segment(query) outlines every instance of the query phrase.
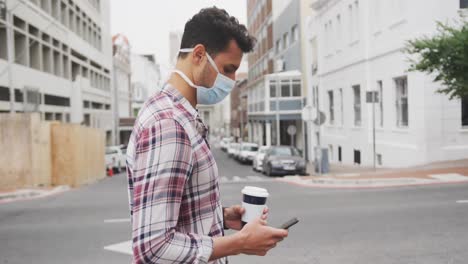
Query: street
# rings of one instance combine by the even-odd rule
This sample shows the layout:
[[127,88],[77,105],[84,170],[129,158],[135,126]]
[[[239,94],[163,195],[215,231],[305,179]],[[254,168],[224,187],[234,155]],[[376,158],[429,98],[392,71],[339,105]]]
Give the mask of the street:
[[[267,202],[270,209],[269,225],[278,226],[293,216],[299,218],[300,223],[290,229],[290,236],[264,257],[238,256],[230,258],[231,263],[323,263],[327,264],[358,263],[422,263],[426,264],[465,263],[468,258],[468,184],[371,189],[324,189],[300,187],[277,181],[252,171],[251,166],[238,164],[221,151],[214,150],[221,177],[221,191],[224,206],[238,204],[241,200],[241,190],[246,184],[267,188],[271,195]],[[70,264],[85,263],[106,263],[127,264],[131,262],[130,255],[123,253],[130,239],[126,179],[123,173],[94,184],[51,197],[34,200],[0,204],[0,264],[19,264],[34,263],[43,264],[66,263]]]

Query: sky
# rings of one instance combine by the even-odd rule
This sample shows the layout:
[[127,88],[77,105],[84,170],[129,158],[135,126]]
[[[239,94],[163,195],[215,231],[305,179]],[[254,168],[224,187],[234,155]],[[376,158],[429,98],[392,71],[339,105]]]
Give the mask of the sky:
[[120,33],[124,34],[129,40],[133,52],[141,54],[155,54],[159,63],[163,64],[168,64],[169,60],[169,33],[172,31],[183,31],[185,23],[202,8],[214,6],[225,9],[229,14],[236,17],[242,24],[246,24],[246,0],[130,0],[111,0],[111,29],[112,35]]

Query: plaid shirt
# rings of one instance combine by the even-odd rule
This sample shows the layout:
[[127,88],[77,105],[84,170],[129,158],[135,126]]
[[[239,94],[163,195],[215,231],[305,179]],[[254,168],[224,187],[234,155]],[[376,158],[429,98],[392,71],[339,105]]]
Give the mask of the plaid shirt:
[[[217,166],[206,139],[207,129],[199,117],[197,112],[175,87],[166,84],[161,91],[147,101],[139,114],[127,150],[127,167],[130,210],[132,218],[133,256],[133,263],[207,263],[213,251],[213,237],[223,236],[223,211],[220,201]],[[227,263],[227,258],[223,258],[211,263]]]

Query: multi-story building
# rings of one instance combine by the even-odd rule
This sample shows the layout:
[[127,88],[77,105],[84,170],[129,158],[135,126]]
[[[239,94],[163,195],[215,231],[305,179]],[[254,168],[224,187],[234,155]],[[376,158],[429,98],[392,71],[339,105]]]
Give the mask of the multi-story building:
[[132,74],[131,78],[132,92],[132,108],[133,116],[136,117],[146,100],[154,94],[161,89],[161,78],[160,67],[156,60],[154,55],[145,55],[131,54],[131,68]]
[[131,84],[131,65],[130,61],[131,53],[129,41],[124,35],[119,34],[112,37],[113,45],[113,74],[112,99],[112,107],[114,127],[115,145],[123,144],[127,144],[132,130],[132,126],[133,122],[131,122],[132,115]]
[[245,92],[247,83],[247,78],[246,74],[242,73],[237,75],[237,80],[236,85],[230,95],[231,109],[230,114],[231,112],[231,135],[238,141],[246,141],[247,139],[248,133],[246,133],[247,129],[247,120],[248,122],[247,113],[247,93]]
[[249,141],[253,141],[262,145],[293,145],[301,149],[305,149],[304,139],[305,133],[301,114],[307,89],[303,84],[302,70],[303,66],[301,32],[302,25],[301,8],[303,1],[295,0],[282,1],[276,0],[247,0],[248,10],[248,29],[258,40],[256,47],[249,57],[248,97]]
[[176,59],[179,52],[180,46],[181,48],[181,43],[183,32],[178,31],[174,31],[169,33],[169,65],[174,66],[175,66]]
[[[467,2],[458,0],[416,0],[412,1],[400,0],[385,1],[365,0],[313,0],[312,5],[314,13],[309,22],[308,37],[310,41],[308,60],[311,65],[312,95],[309,101],[326,114],[326,123],[318,130],[312,127],[310,134],[320,131],[321,145],[328,148],[329,160],[336,163],[372,165],[375,158],[377,166],[394,167],[402,167],[441,161],[468,158],[468,111],[465,100],[451,100],[445,95],[436,92],[442,84],[433,82],[433,77],[420,72],[409,72],[410,61],[404,51],[407,40],[437,34],[436,21],[451,22],[459,16],[458,12],[467,7]],[[366,101],[366,93],[370,91],[377,91],[379,100],[374,106]],[[375,117],[376,135],[376,151],[374,157],[373,144],[373,117]],[[312,136],[311,148],[317,144],[317,136]]]
[[5,17],[0,18],[0,112],[26,112],[31,111],[40,112],[44,120],[53,120],[82,124],[106,130],[107,143],[112,144],[111,82],[112,70],[112,45],[110,35],[109,0],[89,0],[85,1],[65,0],[8,0],[6,7]]

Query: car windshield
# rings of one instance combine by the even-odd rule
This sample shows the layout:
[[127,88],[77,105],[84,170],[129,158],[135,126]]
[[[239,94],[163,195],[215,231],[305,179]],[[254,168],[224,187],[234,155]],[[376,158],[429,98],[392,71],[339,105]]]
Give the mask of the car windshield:
[[244,146],[243,145],[242,150],[247,151],[254,151],[252,152],[258,151],[258,147],[256,146]]
[[299,152],[294,148],[286,147],[278,147],[280,148],[276,148],[272,149],[271,154],[271,155],[276,156],[300,156]]
[[260,154],[265,154],[268,150],[268,148],[260,148],[259,151]]

